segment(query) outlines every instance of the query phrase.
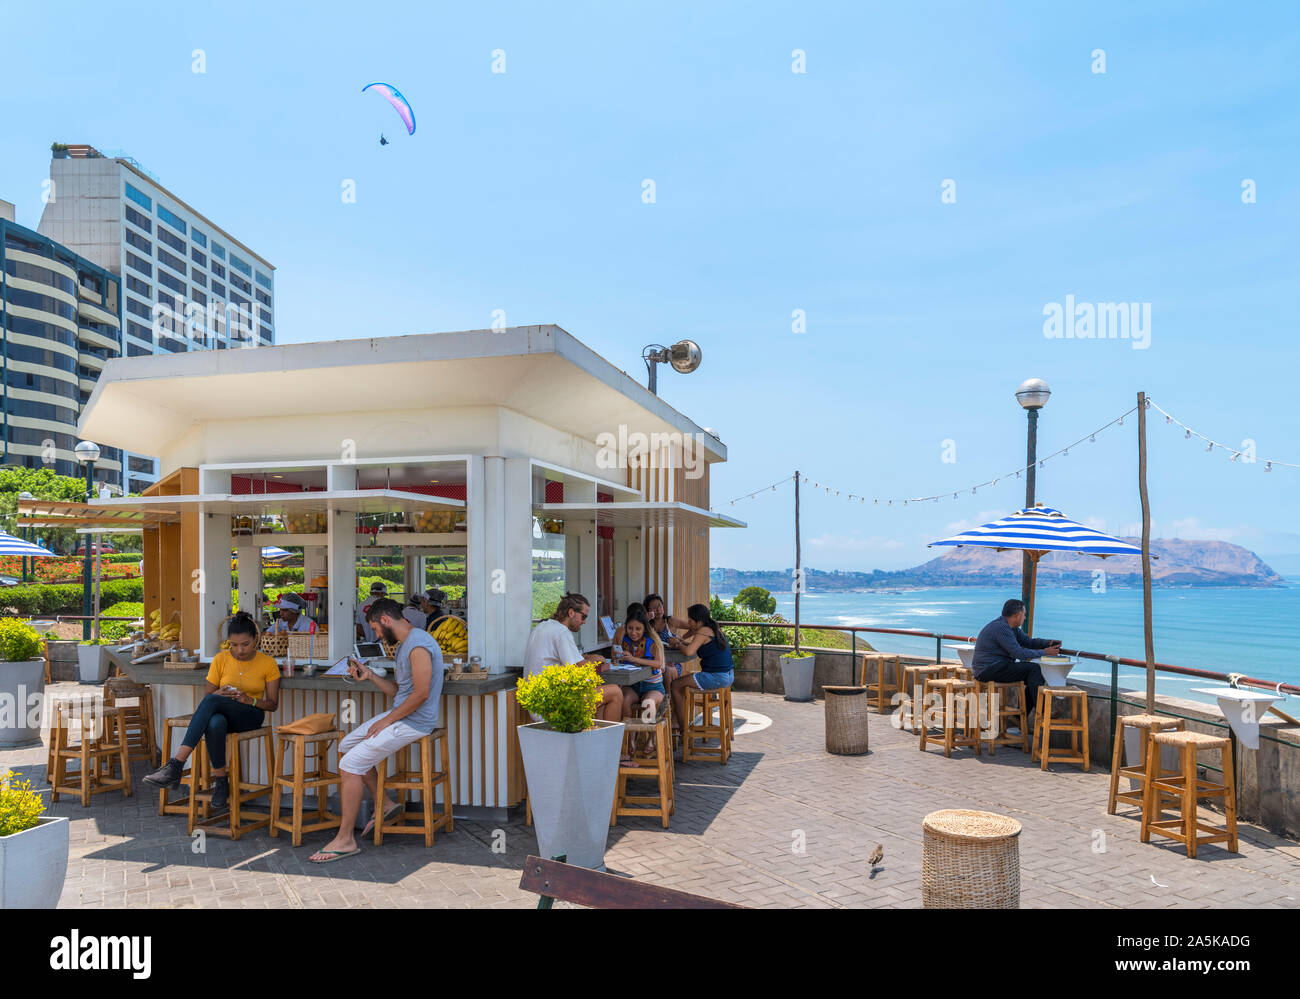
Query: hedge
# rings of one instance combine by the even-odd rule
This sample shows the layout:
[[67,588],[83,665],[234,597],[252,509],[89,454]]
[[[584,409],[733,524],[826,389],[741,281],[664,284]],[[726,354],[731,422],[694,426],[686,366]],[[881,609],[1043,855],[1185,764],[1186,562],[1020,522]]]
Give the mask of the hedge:
[[[27,617],[62,613],[79,614],[83,609],[83,587],[81,583],[69,584],[42,584],[20,585],[0,591],[0,606],[4,606],[8,612]],[[101,585],[101,608],[120,602],[141,602],[143,598],[143,580],[108,580]]]

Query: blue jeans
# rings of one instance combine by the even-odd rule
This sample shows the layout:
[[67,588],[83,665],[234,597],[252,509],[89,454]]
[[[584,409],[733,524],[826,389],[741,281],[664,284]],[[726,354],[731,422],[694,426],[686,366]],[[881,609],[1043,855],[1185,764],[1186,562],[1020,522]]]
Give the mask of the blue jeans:
[[643,681],[632,685],[632,688],[638,697],[643,697],[652,692],[656,692],[666,696],[666,691],[663,682]]
[[252,705],[243,704],[233,699],[213,692],[205,696],[196,708],[181,743],[191,749],[196,748],[200,739],[205,739],[211,765],[215,770],[226,766],[226,737],[228,733],[241,733],[263,727],[264,711]]
[[734,680],[734,671],[720,672],[701,671],[691,675],[695,678],[697,686],[703,690],[712,690],[732,687]]

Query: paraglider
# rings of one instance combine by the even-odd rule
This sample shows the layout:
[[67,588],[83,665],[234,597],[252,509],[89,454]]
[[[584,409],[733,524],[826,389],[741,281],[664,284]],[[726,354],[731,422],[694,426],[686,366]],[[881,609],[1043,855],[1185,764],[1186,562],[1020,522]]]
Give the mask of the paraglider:
[[[407,129],[408,135],[414,133],[416,127],[413,111],[409,103],[401,93],[394,87],[386,83],[376,82],[364,87],[362,93],[374,89],[390,103]],[[390,144],[381,132],[380,141],[380,146]]]

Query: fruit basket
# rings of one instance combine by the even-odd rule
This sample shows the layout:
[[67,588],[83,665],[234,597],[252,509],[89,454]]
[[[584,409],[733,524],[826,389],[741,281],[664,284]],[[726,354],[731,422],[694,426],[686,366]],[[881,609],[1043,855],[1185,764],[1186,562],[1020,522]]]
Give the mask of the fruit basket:
[[287,654],[295,659],[303,659],[322,660],[328,657],[329,641],[328,634],[320,630],[316,634],[304,633],[287,633]]
[[267,631],[261,634],[259,641],[259,651],[274,658],[287,655],[290,633]]

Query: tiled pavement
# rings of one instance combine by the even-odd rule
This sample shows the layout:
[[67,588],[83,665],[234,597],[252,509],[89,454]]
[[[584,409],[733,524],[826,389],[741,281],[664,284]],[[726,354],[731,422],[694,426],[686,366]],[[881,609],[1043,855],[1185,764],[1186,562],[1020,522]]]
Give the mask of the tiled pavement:
[[[872,716],[870,755],[838,758],[823,751],[822,703],[794,704],[775,696],[736,692],[735,707],[769,716],[774,723],[758,732],[739,731],[731,763],[677,765],[677,810],[667,831],[649,819],[623,820],[610,833],[607,863],[612,871],[744,904],[783,907],[919,907],[923,817],[934,809],[960,807],[997,811],[1021,820],[1021,899],[1023,907],[1300,907],[1300,845],[1242,823],[1240,855],[1209,845],[1192,861],[1172,842],[1140,844],[1133,813],[1105,814],[1108,775],[1058,764],[1044,774],[1016,749],[1002,748],[993,759],[960,751],[947,761],[939,749],[920,753],[913,737]],[[61,907],[515,907],[535,905],[536,898],[517,888],[523,858],[536,850],[535,836],[521,819],[499,826],[462,819],[429,850],[412,837],[394,838],[355,857],[319,868],[305,859],[328,835],[308,836],[300,849],[258,831],[236,843],[209,835],[205,852],[195,853],[180,817],[160,818],[136,766],[136,792],[129,800],[114,792],[97,797],[89,810],[65,797],[52,811],[71,818],[71,857]],[[40,784],[44,778],[44,749],[0,752],[0,767],[13,766]],[[885,847],[882,868],[872,877],[866,859],[877,842]]]

